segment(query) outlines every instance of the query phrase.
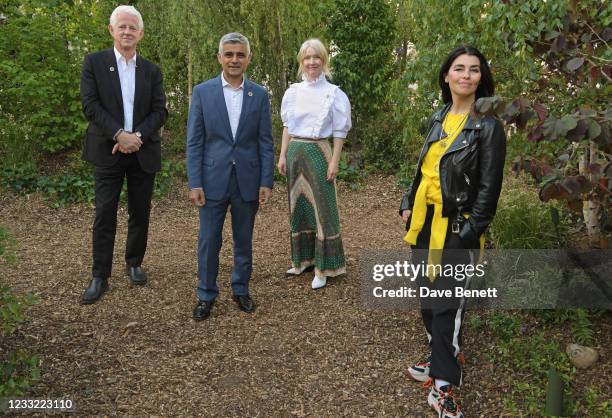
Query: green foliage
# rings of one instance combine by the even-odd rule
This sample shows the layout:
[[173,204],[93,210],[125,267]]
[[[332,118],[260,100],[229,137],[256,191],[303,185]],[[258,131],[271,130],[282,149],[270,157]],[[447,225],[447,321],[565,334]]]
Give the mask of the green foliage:
[[4,227],[0,226],[0,260],[3,260],[7,263],[13,263],[15,260],[15,249],[16,245],[15,241]]
[[[55,207],[66,206],[77,203],[88,202],[93,202],[95,197],[95,182],[91,168],[85,164],[77,163],[70,171],[49,175],[41,174],[35,164],[30,163],[6,166],[0,170],[0,189],[19,194],[28,194],[38,192],[42,193]],[[168,192],[172,184],[173,179],[178,178],[184,179],[186,175],[186,169],[184,161],[162,160],[162,170],[156,174],[154,198],[160,198]]]
[[559,240],[567,230],[569,224],[565,218],[561,218],[558,228],[559,236],[551,216],[550,205],[544,205],[540,202],[536,193],[526,182],[524,178],[512,178],[508,177],[505,181],[495,217],[490,228],[490,235],[494,249],[547,249],[558,248],[561,244]]
[[542,416],[544,411],[544,400],[546,396],[547,372],[551,367],[558,371],[564,384],[564,416],[609,416],[612,409],[612,405],[596,387],[587,387],[583,393],[576,389],[574,382],[576,372],[558,339],[550,335],[557,335],[571,324],[575,336],[578,328],[587,326],[584,321],[607,313],[607,311],[588,311],[581,309],[568,309],[564,310],[544,310],[530,311],[528,315],[519,311],[502,313],[494,312],[484,316],[472,316],[469,322],[470,328],[482,333],[485,326],[492,332],[495,338],[485,355],[495,366],[497,374],[512,376],[505,383],[510,385],[510,391],[503,396],[504,410],[503,415],[527,417]]
[[65,149],[74,145],[83,137],[86,124],[82,116],[79,95],[80,67],[84,53],[91,47],[97,48],[108,36],[101,37],[105,29],[98,11],[101,7],[95,2],[50,2],[39,0],[29,0],[23,1],[5,0],[2,11],[5,18],[0,26],[0,104],[0,126],[20,126],[20,140],[27,142],[38,152],[43,150],[53,152]]
[[[29,354],[24,350],[18,350],[0,354],[0,396],[23,396],[30,387],[33,382],[37,381],[40,377],[39,359],[38,356]],[[38,302],[30,293],[24,296],[18,296],[10,289],[6,287],[0,287],[0,317],[2,321],[2,331],[4,339],[10,337],[15,331],[19,323],[25,321],[24,309]]]
[[[504,406],[510,410],[514,416],[543,416],[546,394],[547,370],[554,368],[558,371],[564,383],[565,398],[570,404],[573,394],[570,382],[574,376],[575,370],[571,365],[567,356],[556,340],[547,337],[544,333],[540,332],[532,336],[523,336],[515,338],[503,338],[497,341],[495,350],[490,356],[490,360],[496,364],[498,373],[511,373],[513,377],[511,384],[511,392],[503,398]],[[515,328],[517,324],[516,318],[500,315],[498,322],[494,322],[494,329],[506,336],[507,332],[503,330],[503,325],[510,324]],[[565,409],[570,409],[573,405],[567,405]]]
[[334,73],[334,80],[351,99],[355,119],[358,121],[380,110],[387,93],[386,89],[389,78],[395,28],[395,19],[390,7],[384,0],[336,0],[330,10],[328,20],[328,28],[329,38],[333,40],[332,57],[332,62]]
[[77,172],[62,173],[53,175],[42,175],[33,163],[27,163],[25,164],[16,165],[5,167],[0,173],[0,185],[2,189],[11,191],[15,193],[28,193],[40,192],[56,206],[65,206],[76,203],[93,201],[94,193],[94,181],[91,170],[84,170]]
[[585,392],[585,416],[594,417],[612,417],[612,401],[610,400],[608,395],[606,395],[596,388],[589,385]]
[[345,152],[341,156],[339,163],[339,170],[337,176],[338,180],[348,183],[353,190],[357,189],[362,178],[362,174],[355,161],[350,161]]
[[2,167],[2,170],[0,174],[0,185],[3,190],[8,190],[17,193],[31,193],[38,190],[39,173],[34,163],[25,163],[23,164],[15,164]]
[[[166,126],[178,137],[184,137],[191,87],[203,81],[218,75],[221,70],[216,57],[219,40],[223,34],[235,31],[241,32],[249,38],[253,55],[247,76],[254,81],[266,86],[270,94],[275,137],[279,138],[282,129],[279,116],[281,99],[290,82],[296,80],[297,67],[296,56],[302,42],[311,37],[318,37],[326,41],[322,11],[331,0],[324,0],[314,5],[303,0],[244,0],[238,3],[216,0],[205,1],[189,0],[178,2],[170,0],[139,0],[137,5],[145,20],[146,34],[140,46],[143,54],[158,63],[163,71],[166,91],[175,93],[167,96],[171,116]],[[185,141],[175,144],[176,150],[183,152]]]
[[573,337],[578,343],[587,345],[593,343],[593,325],[591,321],[591,315],[589,311],[585,309],[565,309],[561,310],[538,310],[533,313],[546,324],[564,325],[569,322],[571,326]]
[[519,331],[521,323],[520,317],[502,314],[495,313],[488,317],[486,322],[489,327],[494,333],[497,337],[506,342],[514,338]]
[[167,160],[162,160],[162,170],[156,174],[155,181],[154,198],[160,198],[168,193],[173,183],[174,179],[179,178],[184,181],[186,180],[186,166],[184,160],[179,161]]

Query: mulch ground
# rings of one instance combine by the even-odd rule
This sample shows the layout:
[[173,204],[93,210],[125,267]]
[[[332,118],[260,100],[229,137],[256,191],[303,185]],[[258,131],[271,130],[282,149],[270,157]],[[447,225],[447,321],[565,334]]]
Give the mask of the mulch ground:
[[[259,210],[254,238],[254,268],[250,291],[259,308],[253,315],[240,312],[231,299],[229,283],[232,263],[230,215],[226,221],[219,277],[221,292],[210,319],[196,324],[191,317],[195,301],[196,269],[197,212],[186,199],[184,185],[178,184],[168,197],[154,201],[148,249],[144,264],[150,282],[144,287],[131,287],[123,272],[127,209],[120,209],[114,265],[109,292],[96,304],[82,307],[78,302],[90,276],[92,208],[89,204],[56,209],[36,196],[0,196],[0,220],[19,244],[16,265],[0,264],[0,279],[19,292],[33,292],[41,301],[27,312],[29,320],[0,349],[12,349],[19,345],[42,357],[42,377],[31,392],[30,397],[73,399],[77,415],[141,416],[148,415],[215,416],[432,416],[426,402],[427,390],[406,378],[406,367],[426,354],[426,341],[418,313],[367,310],[360,301],[359,254],[366,249],[407,250],[402,241],[403,229],[396,211],[402,194],[392,177],[370,176],[357,192],[340,185],[339,200],[343,237],[348,264],[346,276],[329,279],[327,288],[315,292],[310,289],[311,274],[296,278],[283,277],[289,265],[289,229],[285,186],[277,185],[271,202]],[[493,389],[497,384],[494,369],[477,350],[493,343],[465,327],[467,365],[460,397],[467,416],[500,417],[502,392]]]

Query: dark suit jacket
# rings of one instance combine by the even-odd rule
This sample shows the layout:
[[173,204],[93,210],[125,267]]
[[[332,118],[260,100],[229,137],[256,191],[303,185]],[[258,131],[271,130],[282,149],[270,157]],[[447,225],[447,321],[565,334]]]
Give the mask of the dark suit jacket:
[[[118,161],[120,153],[111,154],[114,144],[113,135],[124,126],[124,112],[118,68],[113,48],[86,55],[83,65],[80,88],[83,110],[89,124],[85,138],[82,155],[83,159],[97,166],[104,167],[111,167]],[[161,169],[161,151],[159,130],[166,120],[168,115],[161,71],[155,64],[137,55],[136,62],[135,89],[133,119],[133,132],[141,132],[143,143],[136,155],[142,168],[145,172],[153,173]]]
[[235,169],[239,188],[243,201],[253,201],[258,199],[260,186],[273,188],[274,155],[271,122],[270,105],[267,91],[261,86],[247,79],[244,83],[242,108],[235,140],[233,138],[222,86],[221,75],[198,85],[194,89],[188,121],[187,146],[187,165],[188,183],[190,188],[203,188],[206,198],[220,200],[228,197],[228,186],[233,167]]

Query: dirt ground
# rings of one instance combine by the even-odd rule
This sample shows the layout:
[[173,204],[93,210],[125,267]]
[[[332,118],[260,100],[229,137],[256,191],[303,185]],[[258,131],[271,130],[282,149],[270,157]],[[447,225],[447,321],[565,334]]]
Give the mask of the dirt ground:
[[[140,416],[163,415],[200,416],[400,416],[415,417],[432,416],[426,402],[427,390],[406,378],[406,367],[426,354],[426,341],[418,312],[368,311],[361,302],[358,274],[360,251],[370,248],[404,250],[403,229],[396,211],[402,194],[392,177],[371,176],[357,192],[340,186],[339,201],[343,237],[348,264],[346,276],[330,279],[326,288],[316,292],[310,289],[311,274],[297,278],[284,278],[284,272],[289,266],[289,228],[285,186],[277,185],[271,202],[259,210],[254,239],[254,268],[250,291],[259,308],[254,314],[241,313],[231,299],[229,280],[232,265],[230,218],[226,220],[219,278],[221,293],[209,319],[196,324],[191,317],[195,302],[196,266],[197,212],[185,198],[185,189],[181,183],[166,197],[154,202],[147,255],[144,264],[150,282],[143,288],[131,286],[123,272],[127,211],[120,209],[114,265],[109,292],[95,305],[81,306],[78,301],[90,275],[92,207],[84,204],[55,210],[38,197],[0,197],[0,220],[18,242],[18,261],[12,266],[0,263],[1,281],[21,292],[33,292],[41,301],[28,312],[29,321],[10,339],[42,357],[42,379],[34,387],[31,397],[72,399],[76,404],[76,415]],[[465,383],[458,395],[468,416],[500,416],[500,391],[489,391],[482,381],[495,379],[493,368],[476,349],[490,344],[467,329]]]

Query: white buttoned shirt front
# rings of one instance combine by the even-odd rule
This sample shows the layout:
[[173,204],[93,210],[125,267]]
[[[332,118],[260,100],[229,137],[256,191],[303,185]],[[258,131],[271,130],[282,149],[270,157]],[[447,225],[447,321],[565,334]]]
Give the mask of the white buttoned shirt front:
[[226,81],[222,72],[221,77],[224,97],[229,119],[233,138],[235,141],[242,108],[244,87],[244,74],[243,76],[243,80],[241,84],[238,88],[234,88],[230,83]]
[[116,58],[121,88],[124,116],[124,125],[123,129],[128,132],[132,132],[133,128],[133,112],[134,108],[135,86],[136,58],[136,53],[131,59],[127,60],[125,58],[115,47],[114,51]]

